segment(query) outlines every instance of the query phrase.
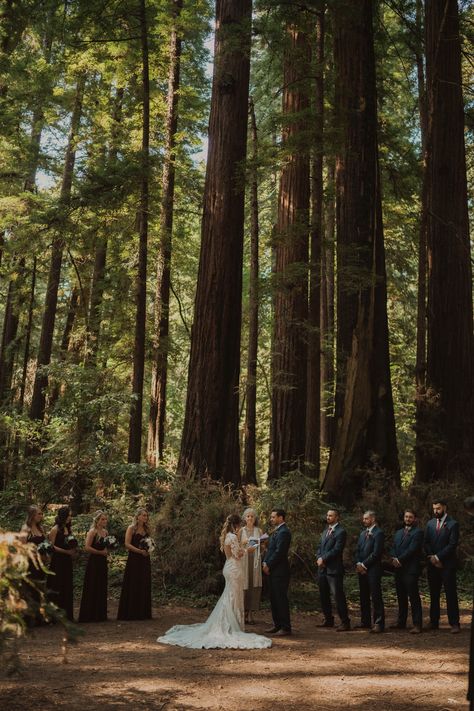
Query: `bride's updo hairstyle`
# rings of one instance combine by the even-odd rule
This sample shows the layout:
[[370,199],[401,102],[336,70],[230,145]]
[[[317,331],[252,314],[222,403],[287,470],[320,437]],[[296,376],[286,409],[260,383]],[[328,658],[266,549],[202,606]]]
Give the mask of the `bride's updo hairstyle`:
[[236,527],[241,525],[241,517],[237,514],[230,514],[226,519],[221,531],[220,538],[220,550],[224,552],[224,544],[227,533],[234,532],[235,528]]

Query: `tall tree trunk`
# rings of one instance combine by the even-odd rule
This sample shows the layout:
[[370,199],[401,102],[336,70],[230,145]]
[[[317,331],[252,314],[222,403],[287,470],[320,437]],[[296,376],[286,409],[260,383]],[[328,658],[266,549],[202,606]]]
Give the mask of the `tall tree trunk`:
[[[64,247],[64,238],[58,234],[53,240],[50,266],[46,291],[46,296],[37,361],[37,366],[29,415],[33,419],[42,420],[44,417],[46,397],[45,391],[48,384],[48,376],[43,370],[50,363],[57,306],[57,301]],[[75,100],[71,120],[60,194],[60,206],[66,206],[70,198],[76,151],[76,142],[82,111],[83,96],[86,79],[85,75],[81,75],[77,82]]]
[[327,160],[327,189],[324,204],[324,241],[322,249],[321,272],[321,382],[322,404],[321,431],[321,445],[327,448],[332,446],[334,391],[334,351],[335,325],[334,321],[335,301],[335,275],[334,271],[335,251],[335,160],[331,155]]
[[166,416],[166,395],[169,342],[169,314],[171,275],[171,260],[175,173],[175,148],[178,123],[178,95],[180,83],[181,39],[177,24],[183,5],[182,0],[173,0],[172,8],[173,22],[170,39],[170,48],[167,107],[165,157],[163,171],[163,197],[161,211],[161,238],[158,262],[155,302],[155,340],[153,350],[153,362],[147,448],[147,461],[150,466],[156,466],[157,460],[163,460]]
[[258,138],[254,104],[252,98],[249,99],[249,107],[252,147],[252,170],[250,186],[250,264],[249,287],[249,323],[247,369],[246,392],[246,410],[244,430],[244,466],[243,481],[248,484],[257,484],[256,461],[256,405],[257,383],[258,336],[259,324],[259,214],[257,161],[258,163]]
[[[93,272],[90,289],[88,323],[87,340],[86,346],[85,365],[95,367],[98,355],[102,317],[101,317],[106,270],[108,243],[107,225],[104,232],[98,235],[95,246]],[[112,167],[117,159],[118,145],[118,127],[122,119],[122,109],[124,89],[119,87],[114,98],[112,115],[113,125],[111,136],[111,143],[108,160],[110,166]]]
[[[66,362],[67,355],[71,345],[71,337],[79,307],[80,297],[80,287],[74,286],[70,295],[64,328],[59,351],[59,361],[63,363]],[[61,386],[57,381],[51,391],[48,408],[52,412],[60,394],[63,390],[64,384]]]
[[384,472],[388,481],[399,484],[399,470],[389,364],[388,327],[386,303],[386,281],[377,139],[377,115],[375,61],[373,39],[373,0],[342,0],[334,6],[335,62],[337,85],[336,109],[342,143],[337,163],[337,227],[338,249],[337,348],[338,388],[336,399],[336,427],[335,440],[323,486],[336,500],[349,501],[359,494],[364,482],[363,473]]
[[139,463],[141,459],[143,392],[145,357],[146,311],[147,244],[148,238],[149,184],[149,148],[150,114],[149,60],[148,51],[148,35],[146,9],[146,0],[139,0],[140,26],[141,32],[142,70],[142,93],[143,99],[142,122],[142,154],[140,200],[137,221],[139,233],[138,271],[136,281],[136,312],[134,346],[132,386],[132,402],[130,414],[128,458],[129,463]]
[[324,119],[324,42],[325,28],[324,3],[316,18],[315,56],[316,72],[314,99],[314,111],[315,109],[313,152],[311,164],[311,223],[310,244],[311,252],[310,261],[308,331],[307,385],[305,462],[308,475],[319,479],[320,465],[321,392],[321,267],[322,243],[323,181],[323,141]]
[[303,467],[306,441],[305,431],[307,370],[307,348],[309,225],[309,203],[310,191],[309,158],[310,128],[309,124],[310,66],[310,47],[307,33],[294,23],[286,27],[287,45],[283,60],[283,148],[286,154],[280,177],[277,224],[275,234],[275,280],[272,367],[272,398],[271,443],[269,479],[276,479],[292,469]]
[[244,208],[244,183],[241,169],[246,156],[252,1],[248,0],[216,0],[216,34],[214,68],[209,129],[209,145],[204,196],[201,249],[192,334],[186,409],[179,465],[180,471],[212,476],[237,485],[240,481],[239,428],[239,387]]
[[427,214],[428,278],[426,398],[418,412],[418,444],[417,481],[448,479],[460,472],[471,475],[474,462],[474,354],[472,280],[468,212],[461,60],[458,7],[456,0],[425,0],[426,61],[429,115],[426,154],[425,187]]

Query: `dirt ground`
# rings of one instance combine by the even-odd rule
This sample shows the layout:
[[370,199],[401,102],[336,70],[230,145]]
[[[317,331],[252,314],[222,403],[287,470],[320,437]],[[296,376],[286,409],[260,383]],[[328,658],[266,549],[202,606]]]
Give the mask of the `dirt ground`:
[[[157,644],[156,638],[174,624],[198,622],[206,618],[209,611],[175,607],[162,607],[154,609],[154,620],[144,622],[112,622],[115,609],[109,610],[110,622],[83,626],[86,632],[77,645],[70,647],[67,665],[60,662],[60,628],[39,628],[33,639],[21,645],[21,660],[24,666],[23,677],[0,680],[0,711],[28,711],[33,708],[42,710],[95,711],[107,709],[120,711],[201,711],[205,709],[256,711],[363,709],[371,708],[380,711],[435,711],[467,709],[466,696],[470,616],[464,609],[462,634],[450,635],[449,627],[420,635],[390,631],[381,635],[372,635],[363,630],[341,634],[329,629],[317,629],[318,616],[300,613],[293,616],[294,636],[275,639],[272,649],[255,651],[191,650]],[[271,619],[265,611],[252,631],[263,632]],[[392,609],[388,614],[389,622],[395,617]]]

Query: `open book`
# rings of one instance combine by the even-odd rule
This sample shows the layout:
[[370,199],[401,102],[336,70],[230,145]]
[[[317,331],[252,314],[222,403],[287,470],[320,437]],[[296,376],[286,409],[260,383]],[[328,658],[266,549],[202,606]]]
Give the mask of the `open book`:
[[269,538],[269,536],[267,533],[263,533],[259,538],[254,537],[250,537],[248,540],[248,544],[250,547],[254,547],[260,545],[260,542],[261,543]]

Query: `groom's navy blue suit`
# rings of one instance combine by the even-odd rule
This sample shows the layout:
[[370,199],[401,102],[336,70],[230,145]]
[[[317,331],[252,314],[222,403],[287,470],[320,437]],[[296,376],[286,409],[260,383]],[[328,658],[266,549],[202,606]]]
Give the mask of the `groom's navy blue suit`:
[[343,552],[346,542],[347,535],[345,530],[339,522],[337,525],[329,526],[323,531],[316,554],[316,559],[323,558],[324,566],[318,568],[318,580],[322,611],[327,625],[332,625],[334,621],[331,602],[331,592],[334,598],[338,614],[342,624],[349,624],[349,619],[346,599],[343,586],[344,567],[343,562]]
[[368,572],[358,575],[359,581],[361,616],[361,622],[364,627],[371,627],[371,602],[373,610],[373,623],[383,630],[385,625],[384,606],[381,587],[382,569],[382,557],[384,549],[384,533],[376,524],[369,533],[368,529],[363,530],[359,537],[356,552],[356,562],[362,563]]
[[263,562],[267,564],[270,572],[269,575],[270,597],[273,622],[276,629],[291,632],[291,627],[288,597],[288,591],[290,576],[290,568],[288,558],[288,553],[291,541],[291,533],[286,523],[282,523],[274,532],[270,537],[267,551]]

